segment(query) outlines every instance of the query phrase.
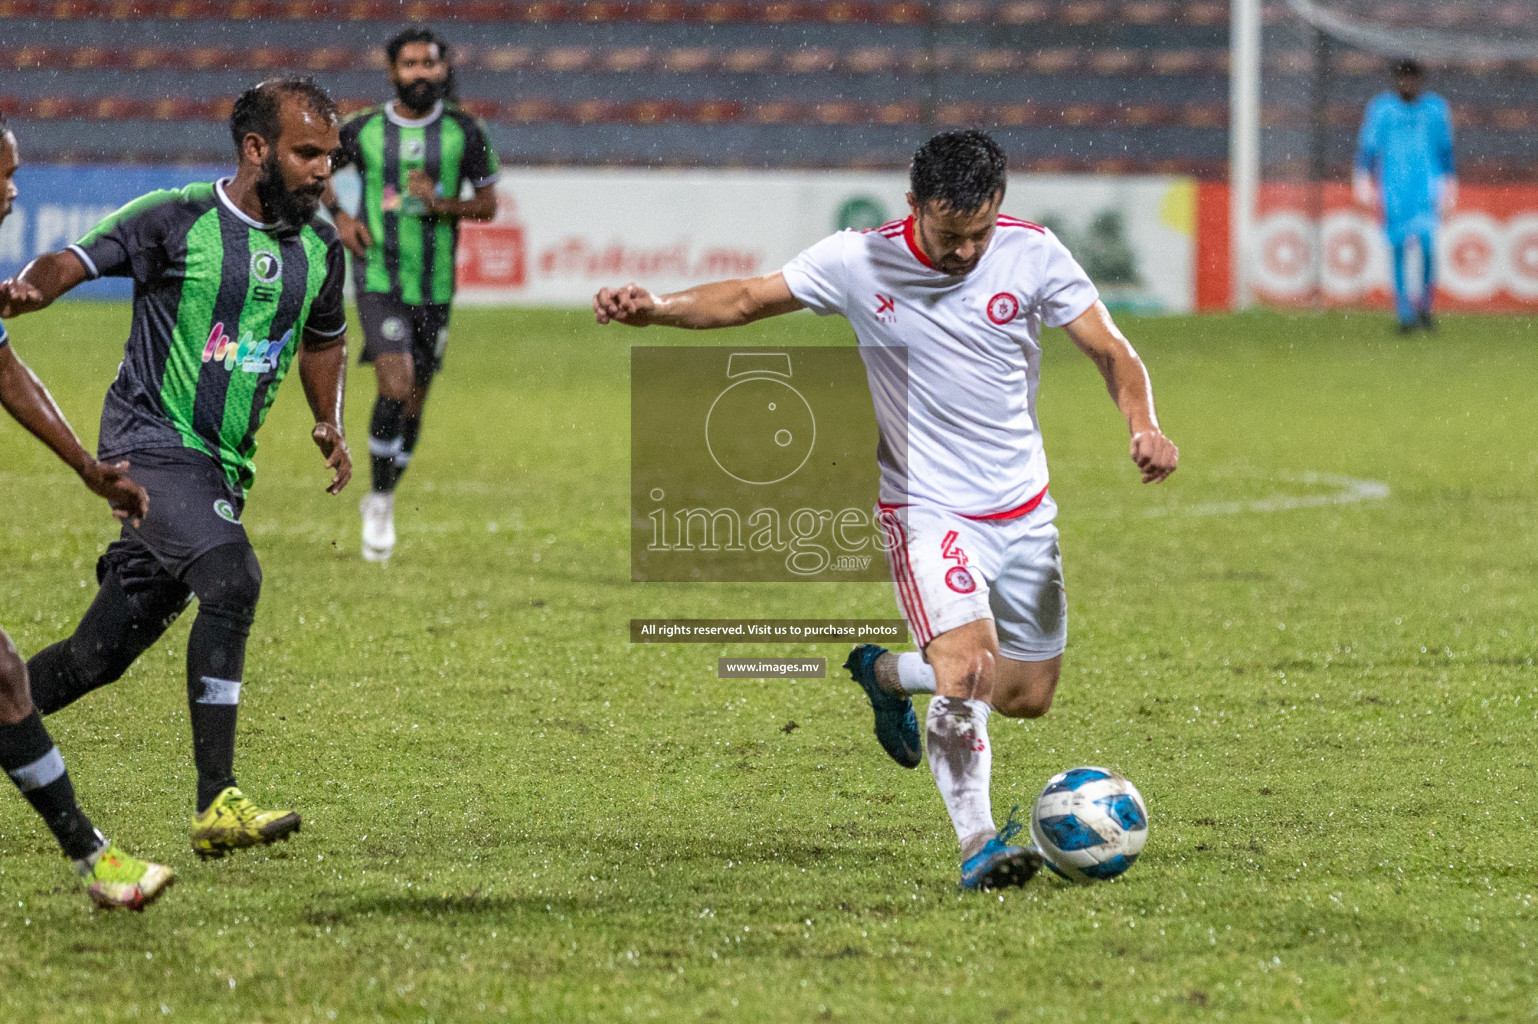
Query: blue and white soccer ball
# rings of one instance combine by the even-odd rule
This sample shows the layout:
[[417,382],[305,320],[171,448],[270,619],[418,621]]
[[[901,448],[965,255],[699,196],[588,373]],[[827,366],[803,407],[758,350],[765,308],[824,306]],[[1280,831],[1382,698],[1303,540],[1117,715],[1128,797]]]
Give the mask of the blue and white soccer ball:
[[1143,850],[1149,829],[1146,805],[1135,786],[1122,775],[1101,767],[1077,767],[1052,776],[1034,806],[1031,821],[1031,835],[1044,856],[1047,867],[1066,879],[1083,884],[1115,878],[1130,868]]

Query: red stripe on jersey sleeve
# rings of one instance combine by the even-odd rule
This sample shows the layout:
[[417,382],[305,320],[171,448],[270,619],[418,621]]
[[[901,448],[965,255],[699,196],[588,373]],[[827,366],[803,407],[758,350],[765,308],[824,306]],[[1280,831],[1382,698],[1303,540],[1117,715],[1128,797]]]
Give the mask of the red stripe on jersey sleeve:
[[1002,215],[997,218],[998,227],[1014,227],[1031,229],[1044,234],[1046,233],[1046,228],[1038,224],[1017,218]]

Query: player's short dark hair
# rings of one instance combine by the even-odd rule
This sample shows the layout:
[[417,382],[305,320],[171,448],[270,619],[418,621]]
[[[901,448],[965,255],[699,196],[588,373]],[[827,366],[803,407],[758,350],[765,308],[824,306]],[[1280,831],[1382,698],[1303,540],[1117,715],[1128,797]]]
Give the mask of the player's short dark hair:
[[1397,59],[1392,64],[1392,74],[1396,77],[1408,76],[1419,77],[1423,76],[1423,67],[1419,62],[1413,59]]
[[920,205],[933,201],[943,208],[956,213],[969,213],[983,208],[1006,188],[1007,161],[1003,149],[985,132],[972,129],[946,132],[933,136],[916,151],[910,167],[910,190],[916,203]]
[[450,48],[448,42],[438,33],[428,26],[416,25],[399,32],[386,43],[386,54],[390,64],[394,65],[404,47],[412,43],[423,43],[434,44],[438,46],[440,58],[446,62],[450,61]]
[[311,78],[285,76],[266,80],[246,90],[235,101],[230,118],[230,127],[233,140],[238,152],[246,135],[252,133],[258,134],[271,145],[277,143],[281,130],[281,103],[286,96],[295,98],[316,114],[333,121],[339,116],[337,106],[325,89]]

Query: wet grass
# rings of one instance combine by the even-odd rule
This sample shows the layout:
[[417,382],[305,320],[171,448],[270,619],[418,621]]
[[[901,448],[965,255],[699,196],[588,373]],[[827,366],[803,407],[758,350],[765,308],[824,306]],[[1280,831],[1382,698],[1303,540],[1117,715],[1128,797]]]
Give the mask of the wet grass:
[[[804,314],[718,339],[594,329],[581,314],[463,310],[397,512],[402,541],[388,566],[363,564],[356,552],[356,497],[327,498],[296,380],[268,422],[247,518],[267,579],[248,662],[238,768],[248,794],[304,812],[304,832],[273,851],[201,865],[186,845],[192,778],[183,681],[184,620],[118,684],[49,719],[92,817],[131,850],[174,864],[181,884],[145,915],[94,913],[24,802],[0,798],[0,1003],[8,1020],[467,1021],[506,1019],[796,1021],[1524,1020],[1538,1017],[1533,829],[1538,682],[1534,676],[1538,385],[1530,320],[1449,318],[1440,334],[1399,339],[1380,316],[1174,318],[1127,324],[1153,369],[1166,428],[1183,447],[1184,466],[1165,488],[1140,488],[1125,457],[1125,434],[1092,367],[1059,335],[1049,335],[1041,403],[1069,577],[1072,639],[1057,708],[1030,724],[996,721],[995,808],[1028,801],[1051,772],[1078,763],[1109,763],[1139,782],[1154,822],[1146,855],[1123,881],[1082,890],[1045,878],[1006,896],[957,896],[954,839],[927,772],[895,769],[876,748],[858,690],[836,679],[763,684],[714,678],[719,654],[810,654],[841,662],[843,649],[627,644],[630,617],[890,617],[894,601],[886,585],[639,585],[628,582],[628,343],[839,343],[848,328]],[[0,425],[0,619],[27,654],[67,633],[91,596],[94,558],[114,533],[102,509],[9,422]],[[126,308],[80,303],[11,323],[12,338],[88,434],[118,359]],[[351,387],[351,437],[364,448],[371,378],[360,372]],[[1337,504],[1369,482],[1389,493]]]

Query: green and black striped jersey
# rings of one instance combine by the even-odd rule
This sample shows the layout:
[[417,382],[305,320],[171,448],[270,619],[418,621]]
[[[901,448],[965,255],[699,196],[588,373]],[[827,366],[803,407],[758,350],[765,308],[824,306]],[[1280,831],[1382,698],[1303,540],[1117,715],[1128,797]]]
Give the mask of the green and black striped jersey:
[[259,223],[237,208],[224,192],[225,180],[148,193],[112,214],[71,247],[91,277],[128,276],[135,282],[131,330],[117,378],[106,393],[98,445],[100,459],[149,448],[184,447],[201,451],[219,462],[232,486],[248,490],[254,477],[255,435],[273,402],[305,331],[331,338],[345,331],[343,251],[333,227],[318,218],[298,230]]
[[432,179],[437,196],[458,199],[465,181],[475,189],[496,182],[500,167],[483,123],[453,104],[440,101],[426,117],[410,120],[397,113],[394,100],[356,114],[343,125],[337,167],[357,166],[362,182],[362,202],[359,214],[366,223],[373,240],[360,267],[354,266],[359,291],[387,293],[410,306],[451,303],[455,289],[455,254],[458,238],[458,218],[429,214],[424,204],[407,193],[409,172],[421,169]]

